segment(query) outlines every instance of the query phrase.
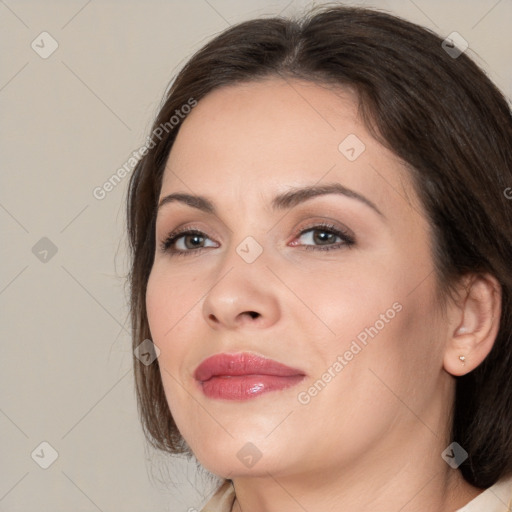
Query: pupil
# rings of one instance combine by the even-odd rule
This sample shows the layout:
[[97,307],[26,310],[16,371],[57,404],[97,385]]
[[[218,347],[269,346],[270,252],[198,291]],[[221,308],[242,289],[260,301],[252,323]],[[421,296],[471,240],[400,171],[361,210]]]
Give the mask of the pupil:
[[199,235],[189,235],[189,240],[192,240],[191,245],[196,246],[200,244],[203,237]]
[[330,241],[330,239],[335,235],[331,233],[327,233],[326,231],[318,231],[316,232],[321,234],[316,236],[315,237],[315,242],[319,242],[321,244],[325,244],[325,243]]

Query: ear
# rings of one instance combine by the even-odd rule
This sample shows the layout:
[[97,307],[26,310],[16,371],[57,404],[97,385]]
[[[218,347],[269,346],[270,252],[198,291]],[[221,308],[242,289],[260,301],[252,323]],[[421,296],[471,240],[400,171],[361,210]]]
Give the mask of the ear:
[[461,376],[470,372],[482,363],[493,347],[499,328],[501,312],[501,286],[495,277],[489,274],[478,275],[470,274],[462,279],[459,298],[456,302],[452,302],[448,309],[449,319],[449,329],[444,358],[444,367],[447,372],[455,376]]

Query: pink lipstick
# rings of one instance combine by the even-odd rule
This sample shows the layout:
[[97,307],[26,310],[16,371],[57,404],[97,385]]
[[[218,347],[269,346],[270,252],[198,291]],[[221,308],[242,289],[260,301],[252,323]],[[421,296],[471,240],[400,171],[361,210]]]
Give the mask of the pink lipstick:
[[213,399],[236,400],[246,400],[260,395],[267,392],[281,390],[295,385],[304,379],[305,375],[303,371],[281,364],[276,361],[248,353],[227,354],[223,353],[212,356],[203,361],[196,369],[194,376],[206,396]]

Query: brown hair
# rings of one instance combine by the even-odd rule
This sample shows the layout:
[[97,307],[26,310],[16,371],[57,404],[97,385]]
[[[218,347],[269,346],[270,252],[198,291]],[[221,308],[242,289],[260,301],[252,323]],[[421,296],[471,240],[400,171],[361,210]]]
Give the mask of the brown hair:
[[[314,10],[299,20],[277,18],[252,20],[233,26],[216,37],[192,57],[173,81],[154,124],[153,130],[170,120],[172,115],[192,98],[197,101],[218,87],[275,76],[351,88],[357,92],[363,119],[374,137],[406,162],[434,233],[434,257],[437,280],[445,292],[465,273],[491,273],[502,287],[502,312],[499,331],[493,349],[481,365],[468,374],[457,379],[453,419],[452,436],[470,455],[460,468],[465,479],[477,487],[486,488],[512,472],[512,282],[510,270],[512,259],[512,203],[506,199],[505,189],[512,184],[512,121],[509,106],[501,93],[471,59],[464,53],[455,58],[446,52],[439,37],[426,29],[386,13],[360,8],[330,6]],[[165,165],[180,125],[167,133],[138,163],[130,180],[127,205],[127,216],[132,262],[130,275],[133,348],[151,336],[145,306],[146,288],[154,257],[156,208]],[[147,439],[156,448],[173,453],[191,453],[173,421],[164,393],[157,361],[147,367],[134,357],[134,368],[139,411]]]

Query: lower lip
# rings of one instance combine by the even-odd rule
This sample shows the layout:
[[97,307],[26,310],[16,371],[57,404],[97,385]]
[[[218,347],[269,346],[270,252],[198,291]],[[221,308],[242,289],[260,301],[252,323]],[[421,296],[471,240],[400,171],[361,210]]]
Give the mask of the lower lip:
[[304,375],[289,376],[285,377],[266,375],[245,375],[241,376],[223,376],[213,377],[206,381],[200,383],[203,392],[207,397],[215,399],[234,400],[247,400],[268,392],[282,390],[294,386],[304,379]]

